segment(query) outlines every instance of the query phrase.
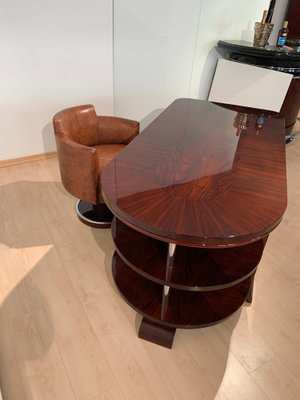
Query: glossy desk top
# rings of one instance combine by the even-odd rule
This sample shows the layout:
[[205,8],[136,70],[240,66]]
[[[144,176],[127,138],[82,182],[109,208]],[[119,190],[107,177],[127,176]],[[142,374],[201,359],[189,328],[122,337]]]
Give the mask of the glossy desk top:
[[244,109],[240,112],[210,102],[188,99],[178,99],[165,110],[106,167],[102,175],[102,191],[108,206],[118,218],[138,231],[165,241],[196,247],[206,246],[211,247],[236,246],[253,241],[265,236],[279,224],[286,207],[286,178],[284,121],[276,115],[268,116],[244,113],[251,110]]

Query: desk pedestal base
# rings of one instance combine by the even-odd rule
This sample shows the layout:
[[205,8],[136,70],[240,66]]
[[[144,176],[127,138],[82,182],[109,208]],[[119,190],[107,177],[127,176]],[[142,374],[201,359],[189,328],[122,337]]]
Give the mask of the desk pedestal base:
[[168,327],[162,325],[154,322],[144,317],[141,323],[138,336],[143,339],[157,344],[168,348],[172,348],[172,346],[176,330],[176,328]]

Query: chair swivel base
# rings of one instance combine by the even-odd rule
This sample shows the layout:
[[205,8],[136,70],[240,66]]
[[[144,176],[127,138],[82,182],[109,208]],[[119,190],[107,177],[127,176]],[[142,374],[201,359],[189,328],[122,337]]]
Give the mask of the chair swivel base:
[[[288,135],[285,136],[285,141],[286,139],[285,143],[287,144],[291,143],[294,139],[295,137],[300,135],[300,131],[298,129],[297,131],[293,131]],[[300,121],[300,117],[297,117],[296,123],[298,121]],[[299,125],[299,122],[298,123]]]
[[294,131],[289,135],[285,136],[285,138],[286,144],[287,144],[291,143],[294,139],[295,137],[300,135],[300,131]]
[[111,227],[111,223],[113,218],[113,215],[104,202],[96,205],[94,205],[82,200],[78,200],[75,207],[77,215],[80,221],[85,224],[91,227],[103,229]]

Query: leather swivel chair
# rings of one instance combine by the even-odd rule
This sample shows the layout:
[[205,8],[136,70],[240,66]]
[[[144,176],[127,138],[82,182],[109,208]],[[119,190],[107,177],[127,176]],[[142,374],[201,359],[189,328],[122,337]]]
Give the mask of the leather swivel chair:
[[76,205],[76,211],[79,218],[82,222],[90,226],[100,228],[106,228],[110,227],[113,215],[105,204],[104,200],[101,193],[101,173],[107,164],[139,133],[139,123],[134,121],[122,118],[106,116],[98,116],[95,111],[93,105],[84,105],[75,107],[68,108],[57,113],[53,118],[53,122],[57,148],[60,173],[63,185],[68,192],[79,199]]

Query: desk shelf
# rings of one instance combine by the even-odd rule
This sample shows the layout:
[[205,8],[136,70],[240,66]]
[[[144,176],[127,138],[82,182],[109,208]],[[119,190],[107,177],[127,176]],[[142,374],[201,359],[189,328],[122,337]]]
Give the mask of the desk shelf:
[[118,255],[123,261],[127,265],[136,272],[146,278],[162,285],[167,285],[173,288],[191,291],[212,291],[224,289],[233,286],[246,279],[254,273],[263,253],[264,245],[264,241],[262,240],[239,247],[214,249],[204,248],[196,248],[177,245],[175,252],[174,262],[170,278],[167,282],[165,275],[167,260],[168,244],[140,233],[126,225],[117,219],[114,219],[112,226],[112,234]]
[[145,278],[134,271],[124,263],[116,252],[113,258],[113,275],[117,286],[126,301],[137,311],[149,320],[176,328],[194,328],[212,325],[225,319],[235,312],[243,305],[251,287],[251,277],[234,286],[226,289],[206,292],[187,291],[170,288],[168,295],[164,295],[164,286]]
[[262,239],[252,243],[238,247],[217,249],[203,248],[196,248],[177,245],[174,255],[171,275],[166,273],[169,261],[168,254],[168,243],[152,238],[137,231],[115,218],[112,224],[112,234],[116,249],[113,259],[112,266],[114,280],[121,294],[127,303],[144,317],[139,332],[139,337],[149,340],[167,347],[172,347],[173,339],[177,328],[197,328],[213,325],[227,318],[239,309],[245,301],[251,302],[254,275],[258,264],[261,258],[266,239]]

